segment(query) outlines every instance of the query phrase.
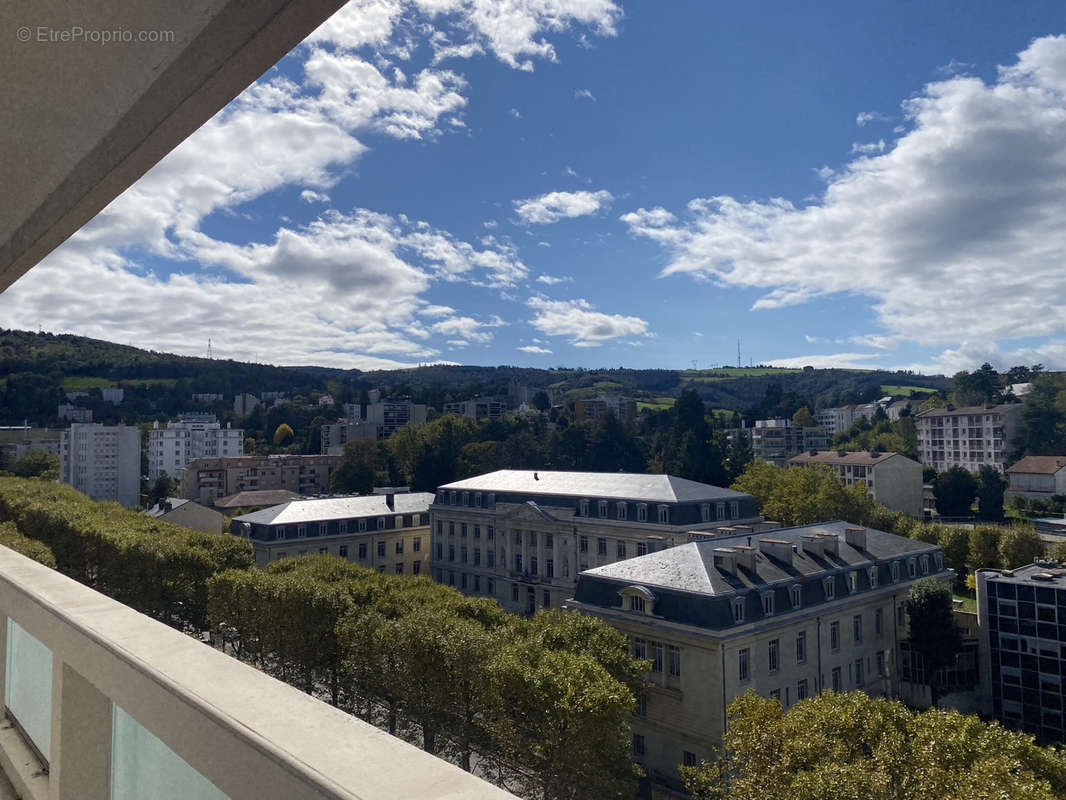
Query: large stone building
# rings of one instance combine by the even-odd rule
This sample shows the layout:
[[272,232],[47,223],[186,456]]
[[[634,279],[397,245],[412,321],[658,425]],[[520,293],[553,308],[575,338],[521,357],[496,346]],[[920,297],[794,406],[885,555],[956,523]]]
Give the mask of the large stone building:
[[1066,456],[1027,456],[1018,461],[1006,470],[1007,483],[1006,498],[1020,497],[1048,501],[1055,495],[1066,496]]
[[979,629],[982,640],[981,686],[985,689],[985,699],[994,716],[1004,723],[1033,734],[1043,741],[1063,742],[1066,738],[1066,689],[1066,567],[1056,562],[1039,562],[1010,571],[983,569],[976,572]]
[[253,545],[257,565],[264,565],[276,559],[310,553],[337,555],[364,566],[388,573],[417,575],[425,572],[429,561],[429,505],[434,499],[431,493],[390,493],[374,495],[297,500],[237,517],[231,523],[231,533],[248,537]]
[[651,660],[650,687],[633,723],[633,754],[657,785],[679,789],[678,766],[713,759],[726,725],[726,707],[736,696],[748,691],[779,699],[785,708],[822,690],[863,690],[873,695],[894,696],[898,692],[897,647],[908,631],[904,605],[912,582],[925,576],[953,580],[936,545],[837,521],[687,544],[582,572],[574,598],[567,606],[598,617],[630,637],[635,656]]
[[124,425],[106,426],[101,423],[73,423],[69,430],[63,432],[60,448],[60,480],[72,486],[95,500],[112,500],[131,507],[140,506],[141,437],[138,428]]
[[201,458],[238,457],[244,454],[244,430],[221,426],[212,414],[184,414],[176,421],[169,421],[162,429],[156,421],[147,437],[148,479],[154,481],[163,474],[176,479],[190,461]]
[[858,452],[825,450],[807,452],[791,458],[788,462],[790,466],[803,466],[809,464],[824,464],[834,469],[848,487],[860,481],[864,482],[870,496],[874,501],[890,508],[902,511],[913,517],[921,517],[923,507],[923,469],[921,464],[898,453]]
[[1017,432],[1022,404],[1016,403],[988,406],[954,407],[950,405],[921,412],[917,415],[919,444],[921,463],[939,471],[958,466],[970,471],[977,471],[983,465],[992,466],[1001,472],[1005,471],[1008,454]]
[[328,493],[332,474],[340,462],[340,457],[331,455],[272,455],[219,458],[202,458],[191,461],[181,472],[181,489],[183,498],[195,500],[205,506],[213,506],[216,499],[247,490],[284,489],[303,495]]
[[439,487],[430,512],[433,529],[433,578],[470,594],[495,598],[504,609],[524,613],[559,605],[572,597],[579,571],[687,542],[693,536],[736,527],[749,533],[762,524],[752,496],[667,475],[502,470]]

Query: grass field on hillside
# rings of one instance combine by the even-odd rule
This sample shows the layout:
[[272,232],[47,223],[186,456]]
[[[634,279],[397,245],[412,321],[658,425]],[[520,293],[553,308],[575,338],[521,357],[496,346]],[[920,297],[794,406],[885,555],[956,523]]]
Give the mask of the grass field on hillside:
[[117,381],[105,378],[90,376],[70,376],[63,378],[61,385],[63,389],[73,391],[86,391],[93,388],[105,389],[114,387],[121,383],[136,385],[159,385],[172,386],[177,382],[177,378],[136,378]]
[[721,367],[714,369],[692,370],[683,370],[679,373],[682,379],[701,381],[708,380],[719,380],[743,377],[755,377],[769,375],[777,375],[803,372],[798,368],[754,367]]
[[935,393],[935,389],[925,387],[901,385],[881,385],[880,390],[884,395],[901,395],[910,396],[916,394],[930,394]]
[[672,397],[661,396],[659,397],[654,397],[648,400],[638,400],[637,403],[638,412],[647,409],[654,411],[668,409],[675,405],[676,399]]

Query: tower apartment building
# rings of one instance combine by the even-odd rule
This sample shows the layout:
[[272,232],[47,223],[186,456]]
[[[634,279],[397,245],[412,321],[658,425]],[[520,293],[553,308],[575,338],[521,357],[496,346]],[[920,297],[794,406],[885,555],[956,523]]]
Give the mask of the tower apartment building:
[[147,447],[148,467],[148,479],[154,481],[164,473],[175,480],[190,461],[201,458],[233,457],[242,456],[244,447],[244,433],[242,429],[222,428],[212,414],[185,414],[177,421],[169,422],[161,429],[157,421],[148,433]]
[[1006,470],[1007,456],[1018,429],[1022,403],[964,407],[948,406],[925,411],[917,414],[919,447],[922,464],[941,471],[958,466],[970,471],[976,471],[986,464],[1002,472]]
[[184,498],[194,500],[206,506],[212,506],[217,499],[245,491],[285,489],[303,495],[328,493],[332,473],[340,463],[340,457],[329,455],[272,455],[268,456],[253,456],[205,458],[194,459],[181,471],[181,491]]
[[765,526],[750,495],[667,475],[501,470],[439,487],[429,513],[433,534],[432,577],[472,595],[493,597],[506,610],[532,614],[539,608],[557,607],[573,596],[578,574],[586,569],[645,554],[689,541],[692,537],[751,532]]
[[112,500],[131,507],[140,506],[140,478],[141,438],[138,428],[123,425],[106,426],[101,423],[73,423],[69,430],[63,432],[60,447],[60,480],[72,486],[95,500]]
[[905,604],[912,582],[924,577],[954,580],[937,546],[837,521],[690,543],[581,572],[570,608],[598,617],[629,637],[635,657],[651,660],[650,685],[633,721],[633,755],[656,785],[675,792],[680,789],[678,767],[712,759],[726,729],[728,704],[748,690],[776,699],[786,708],[822,690],[861,690],[880,697],[898,694],[898,650],[907,633]]

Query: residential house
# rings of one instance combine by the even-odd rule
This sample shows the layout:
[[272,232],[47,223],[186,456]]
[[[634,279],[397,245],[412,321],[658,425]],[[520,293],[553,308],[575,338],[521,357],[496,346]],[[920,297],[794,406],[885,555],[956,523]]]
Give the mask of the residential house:
[[922,516],[923,502],[923,468],[921,464],[898,453],[870,451],[851,452],[847,451],[822,450],[808,452],[795,456],[788,461],[789,466],[803,466],[809,464],[822,464],[831,467],[849,487],[860,480],[865,483],[870,497],[876,502],[917,518]]
[[214,533],[222,533],[225,519],[224,515],[215,510],[205,507],[194,501],[182,498],[167,498],[141,513],[157,519],[186,527]]
[[1006,498],[1020,497],[1048,501],[1054,495],[1066,496],[1066,456],[1027,456],[1018,461],[1006,470],[1007,483]]

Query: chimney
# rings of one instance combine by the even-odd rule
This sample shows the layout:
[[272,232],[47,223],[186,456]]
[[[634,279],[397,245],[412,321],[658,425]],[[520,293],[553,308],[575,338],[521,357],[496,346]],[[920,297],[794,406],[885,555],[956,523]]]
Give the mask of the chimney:
[[781,526],[780,522],[767,520],[765,520],[759,523],[761,530],[775,530],[780,528]]
[[802,550],[810,556],[820,557],[824,555],[824,543],[821,537],[813,534],[808,534],[801,537]]
[[753,526],[749,525],[736,525],[732,527],[735,532],[745,534],[749,534],[754,532]]
[[850,526],[845,528],[845,541],[854,548],[865,551],[867,542],[867,533],[865,527],[852,527]]
[[387,508],[391,511],[395,511],[395,502],[394,500],[395,496],[392,492],[385,494],[385,500]]
[[750,572],[754,573],[756,570],[756,557],[757,549],[749,545],[734,545],[732,549],[736,552],[736,559],[738,567],[743,567]]
[[736,551],[732,548],[714,548],[713,553],[713,563],[715,568],[721,572],[735,574],[737,565],[737,556]]
[[791,566],[793,552],[791,543],[785,540],[770,538],[764,538],[759,541],[759,548],[762,553],[776,560]]
[[815,535],[822,540],[823,552],[825,554],[831,553],[835,556],[839,556],[839,545],[840,539],[836,534],[828,533],[819,533]]

